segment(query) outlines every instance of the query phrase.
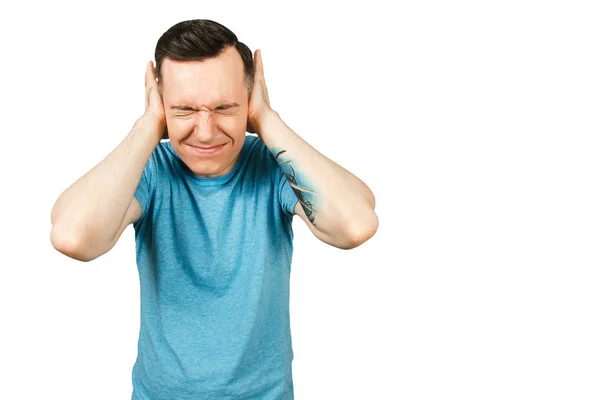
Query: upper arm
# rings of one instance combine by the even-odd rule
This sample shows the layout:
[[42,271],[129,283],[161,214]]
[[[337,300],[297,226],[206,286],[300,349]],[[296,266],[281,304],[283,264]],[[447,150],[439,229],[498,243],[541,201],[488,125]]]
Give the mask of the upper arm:
[[134,197],[129,205],[124,218],[118,230],[110,244],[106,252],[113,248],[119,239],[126,228],[131,224],[137,221],[141,217],[142,213],[142,209],[140,204],[137,199]]
[[342,243],[338,243],[335,239],[317,229],[315,225],[309,220],[306,214],[299,201],[298,201],[294,207],[294,213],[300,217],[306,224],[315,237],[316,237],[323,242],[338,248],[344,248],[344,245]]
[[326,243],[331,244],[327,235],[324,233],[318,230],[308,218],[302,207],[300,202],[298,201],[294,207],[294,214],[299,216],[306,224],[312,233],[320,240]]
[[[71,242],[72,243],[67,242],[62,244],[56,244],[56,240],[52,237],[54,247],[62,253],[77,260],[86,262],[94,260],[112,249],[120,237],[122,233],[130,223],[137,221],[142,216],[142,209],[138,201],[134,197],[129,205],[124,218],[119,227],[117,232],[111,242],[107,244],[99,241],[95,241],[86,245],[81,243]],[[51,236],[54,232],[53,229]]]
[[294,208],[294,213],[300,217],[306,224],[315,237],[316,237],[323,242],[340,249],[351,249],[357,246],[357,244],[344,238],[335,237],[319,230],[308,218],[302,207],[299,201]]

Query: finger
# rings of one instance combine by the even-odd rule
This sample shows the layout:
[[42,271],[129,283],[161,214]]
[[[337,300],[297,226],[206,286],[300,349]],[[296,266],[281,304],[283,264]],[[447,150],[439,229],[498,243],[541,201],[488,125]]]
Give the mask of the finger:
[[151,86],[157,87],[157,85],[155,71],[152,61],[149,61],[147,66],[145,82],[146,90],[148,90]]
[[154,65],[152,61],[150,61],[150,80],[153,86],[155,86],[157,85],[156,76],[156,71]]
[[147,64],[145,76],[145,109],[147,112],[149,104],[150,90],[151,86],[150,84],[151,74],[150,70],[151,66],[151,62],[150,60]]
[[262,55],[260,50],[259,48],[256,52],[257,67],[258,73],[255,73],[255,77],[258,81],[261,86],[263,93],[264,98],[267,104],[270,105],[267,86],[266,85],[266,81],[264,75],[264,71],[262,59]]
[[255,50],[255,78],[264,78],[262,58],[260,53],[260,49]]
[[151,78],[151,74],[150,70],[151,66],[151,62],[150,60],[147,64],[146,68],[145,77],[145,84],[146,88],[147,88]]

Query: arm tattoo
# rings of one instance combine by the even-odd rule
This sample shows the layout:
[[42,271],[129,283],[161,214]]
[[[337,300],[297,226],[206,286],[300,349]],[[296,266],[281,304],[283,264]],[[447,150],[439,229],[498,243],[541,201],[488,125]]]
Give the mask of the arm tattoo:
[[307,188],[300,185],[297,180],[297,174],[291,164],[291,160],[284,161],[280,160],[280,156],[287,151],[283,150],[275,154],[275,158],[282,170],[288,182],[293,190],[307,217],[312,224],[316,227],[315,221],[316,206],[309,198],[316,196],[316,192],[312,191]]

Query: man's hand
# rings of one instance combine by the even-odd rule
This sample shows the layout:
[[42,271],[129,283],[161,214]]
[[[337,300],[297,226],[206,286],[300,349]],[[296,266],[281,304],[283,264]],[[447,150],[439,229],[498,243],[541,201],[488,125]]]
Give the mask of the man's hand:
[[168,139],[168,134],[166,128],[166,118],[162,98],[159,92],[154,67],[152,61],[148,61],[145,77],[145,90],[146,94],[145,105],[145,111],[143,118],[149,121],[155,126],[157,126],[160,131],[163,132],[162,139]]
[[269,113],[273,111],[270,106],[267,89],[265,81],[262,59],[260,50],[258,48],[254,54],[254,75],[253,86],[249,100],[248,111],[247,131],[251,133],[257,133],[260,138],[260,124],[262,119]]

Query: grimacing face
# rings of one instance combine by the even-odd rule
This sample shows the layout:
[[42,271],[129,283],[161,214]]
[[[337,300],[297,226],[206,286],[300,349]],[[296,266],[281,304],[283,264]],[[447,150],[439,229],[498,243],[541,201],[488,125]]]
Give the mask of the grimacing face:
[[174,61],[165,57],[161,68],[162,96],[170,142],[172,147],[182,160],[195,175],[201,177],[215,177],[224,175],[231,171],[239,158],[246,134],[249,95],[244,76],[244,68],[242,59],[235,47],[230,46],[217,57],[200,61]]

